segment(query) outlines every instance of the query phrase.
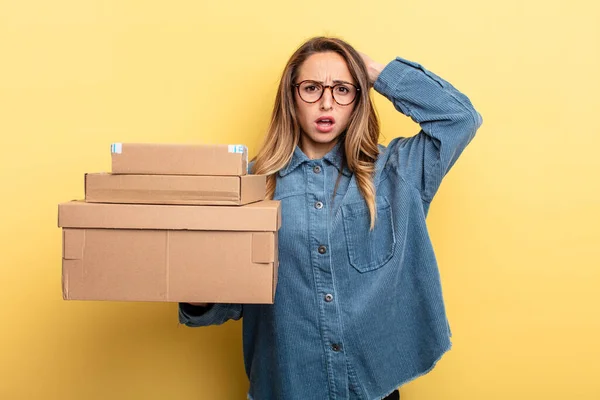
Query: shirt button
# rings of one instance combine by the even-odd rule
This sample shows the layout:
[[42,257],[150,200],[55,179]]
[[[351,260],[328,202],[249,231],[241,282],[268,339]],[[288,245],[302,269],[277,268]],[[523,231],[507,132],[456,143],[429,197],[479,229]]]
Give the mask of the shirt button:
[[319,174],[321,171],[321,167],[319,165],[315,165],[313,169],[314,173]]
[[341,345],[337,344],[332,344],[332,346],[331,347],[334,352],[339,352],[341,349]]
[[333,295],[331,294],[326,294],[324,298],[325,301],[327,302],[331,302],[333,299]]
[[318,209],[322,209],[323,207],[323,203],[319,201],[315,203],[315,208]]
[[328,251],[327,250],[326,246],[322,245],[318,247],[318,251],[320,254],[324,254]]

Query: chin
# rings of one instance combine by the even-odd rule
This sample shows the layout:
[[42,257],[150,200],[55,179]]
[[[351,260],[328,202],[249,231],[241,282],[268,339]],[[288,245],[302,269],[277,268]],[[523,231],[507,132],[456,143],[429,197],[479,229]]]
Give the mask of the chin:
[[321,144],[327,144],[332,142],[338,139],[340,135],[339,133],[329,132],[331,133],[322,133],[316,132],[318,133],[313,133],[309,135],[310,138],[313,142]]

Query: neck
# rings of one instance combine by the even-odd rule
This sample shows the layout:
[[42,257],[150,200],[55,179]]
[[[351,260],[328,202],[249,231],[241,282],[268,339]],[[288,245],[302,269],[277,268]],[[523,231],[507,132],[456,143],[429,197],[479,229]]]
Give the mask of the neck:
[[302,135],[300,139],[299,147],[303,152],[309,159],[319,159],[325,156],[336,144],[339,138],[337,138],[330,142],[326,143],[321,143],[315,142],[311,140],[306,135]]

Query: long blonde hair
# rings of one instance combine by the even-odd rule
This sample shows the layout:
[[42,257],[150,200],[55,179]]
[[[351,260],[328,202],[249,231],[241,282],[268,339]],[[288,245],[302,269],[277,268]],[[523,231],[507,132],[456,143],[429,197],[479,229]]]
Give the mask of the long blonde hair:
[[276,184],[276,173],[287,165],[291,159],[295,148],[299,143],[301,132],[296,112],[293,85],[298,76],[299,68],[308,57],[316,53],[327,52],[335,52],[344,58],[351,74],[360,89],[346,132],[341,135],[339,140],[344,140],[344,158],[348,169],[354,173],[358,187],[369,209],[371,221],[371,230],[374,226],[376,213],[375,202],[375,187],[373,183],[374,163],[379,154],[378,143],[380,131],[378,119],[369,94],[368,72],[361,56],[352,46],[338,38],[314,37],[300,46],[291,57],[284,69],[277,92],[269,128],[261,148],[254,159],[253,173],[267,175],[267,198],[273,198]]

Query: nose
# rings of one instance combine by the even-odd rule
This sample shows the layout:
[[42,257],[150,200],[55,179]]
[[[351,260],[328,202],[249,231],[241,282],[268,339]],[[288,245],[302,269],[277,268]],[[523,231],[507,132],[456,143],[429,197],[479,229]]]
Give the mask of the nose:
[[330,87],[324,87],[324,92],[320,101],[320,108],[323,110],[331,110],[333,106],[333,89]]

